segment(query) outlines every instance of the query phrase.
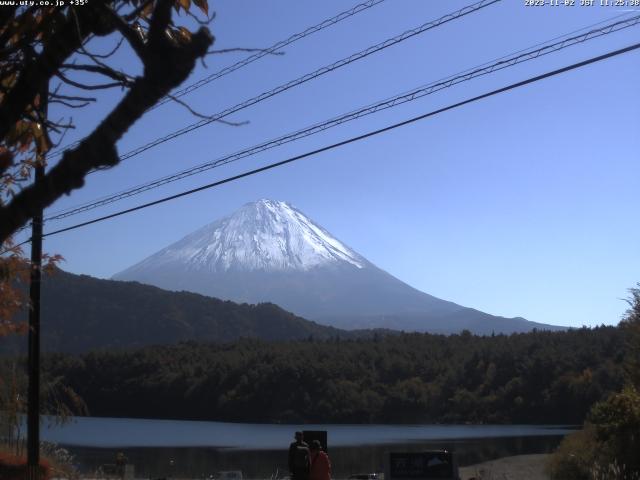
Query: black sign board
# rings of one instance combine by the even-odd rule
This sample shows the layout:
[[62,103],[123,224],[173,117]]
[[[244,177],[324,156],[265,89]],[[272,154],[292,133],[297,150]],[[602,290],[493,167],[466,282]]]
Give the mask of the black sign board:
[[434,479],[453,479],[455,470],[451,453],[447,451],[429,451],[425,452],[389,453],[389,472],[390,480],[400,480],[405,479],[409,480]]

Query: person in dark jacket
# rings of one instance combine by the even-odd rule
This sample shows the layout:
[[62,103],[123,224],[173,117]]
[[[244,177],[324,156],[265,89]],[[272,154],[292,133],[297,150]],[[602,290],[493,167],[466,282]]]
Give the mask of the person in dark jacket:
[[308,480],[310,465],[310,453],[308,444],[304,441],[302,432],[298,431],[295,434],[295,441],[290,444],[289,450],[288,461],[291,480]]
[[309,480],[331,480],[331,463],[327,454],[327,453],[322,450],[321,443],[317,440],[312,440],[310,447],[310,467]]

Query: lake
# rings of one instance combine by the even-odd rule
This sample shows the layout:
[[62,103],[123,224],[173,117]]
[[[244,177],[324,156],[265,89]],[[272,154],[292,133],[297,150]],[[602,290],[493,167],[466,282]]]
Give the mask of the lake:
[[123,451],[136,468],[137,475],[151,478],[177,475],[195,478],[205,478],[219,470],[242,470],[246,478],[268,478],[277,473],[281,476],[287,473],[287,450],[296,430],[326,430],[328,434],[328,452],[331,458],[335,477],[347,477],[350,473],[383,471],[385,453],[392,451],[411,451],[446,448],[456,452],[461,466],[503,456],[530,453],[545,453],[554,449],[565,434],[572,431],[571,427],[561,426],[503,425],[301,425],[246,424],[214,422],[79,417],[62,426],[43,426],[42,439],[64,445],[75,455],[81,471],[90,473],[103,463],[112,463],[117,452]]

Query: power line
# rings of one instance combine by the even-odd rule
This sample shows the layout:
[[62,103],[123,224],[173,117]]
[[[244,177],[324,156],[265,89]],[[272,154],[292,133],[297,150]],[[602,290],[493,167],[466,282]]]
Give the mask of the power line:
[[227,178],[176,194],[101,217],[43,234],[46,237],[69,231],[140,210],[218,186],[272,169],[349,144],[393,130],[459,107],[487,98],[533,83],[613,57],[635,50],[640,48],[640,42],[630,46],[620,49],[542,74],[471,98],[409,119],[398,123],[357,136],[299,155]]
[[206,118],[138,147],[120,156],[120,161],[124,161],[152,148],[221,119],[300,85],[383,50],[415,36],[472,13],[503,0],[482,0],[449,14],[406,31],[396,36],[321,68],[278,86],[257,96],[253,97]]
[[334,118],[223,157],[123,191],[61,212],[47,217],[47,221],[58,220],[103,206],[188,177],[224,165],[323,131],[353,120],[415,100],[460,83],[504,69],[569,47],[581,43],[636,25],[640,23],[640,15],[628,19],[612,23],[597,29],[590,30],[583,34],[571,37],[537,49],[521,50],[510,56],[502,57],[492,64],[486,63],[480,66],[423,86]]
[[[234,64],[224,68],[172,94],[175,98],[183,96],[196,90],[207,84],[212,82],[259,59],[269,54],[275,53],[280,49],[312,34],[334,25],[339,22],[381,3],[386,0],[369,0],[339,14],[318,24],[308,28],[302,32],[292,35],[288,38],[278,42],[265,50],[262,50]],[[170,101],[170,98],[165,98],[149,109],[151,110]]]
[[[181,97],[198,89],[205,85],[231,73],[252,63],[269,54],[277,53],[277,51],[302,39],[327,28],[379,4],[386,0],[368,0],[338,14],[304,30],[276,43],[269,47],[253,54],[206,77],[190,85],[179,90],[171,95],[175,98]],[[66,150],[74,147],[81,143],[81,139],[66,146],[49,153],[49,156],[59,156]],[[166,97],[147,110],[152,110],[170,101],[171,97]]]
[[640,15],[626,20],[608,25],[600,29],[590,31],[584,34],[555,43],[533,51],[522,50],[516,53],[525,52],[520,55],[509,57],[504,57],[499,61],[487,67],[466,70],[462,74],[458,74],[368,106],[341,116],[286,135],[218,159],[132,188],[50,216],[47,220],[56,220],[99,207],[146,191],[232,162],[319,132],[361,117],[414,100],[459,83],[533,59],[591,39],[617,31],[640,23]]
[[331,72],[411,38],[449,22],[480,10],[502,0],[482,0],[446,15],[436,20],[425,23],[413,29],[408,30],[396,36],[340,60],[297,78],[229,108],[155,140],[128,152],[121,156],[121,161],[129,159],[154,147],[221,119],[309,81]]

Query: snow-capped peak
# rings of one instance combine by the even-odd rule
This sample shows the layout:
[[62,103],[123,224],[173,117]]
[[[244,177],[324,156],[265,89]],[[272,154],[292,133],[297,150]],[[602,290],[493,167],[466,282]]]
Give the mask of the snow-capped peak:
[[364,258],[336,239],[294,207],[284,202],[263,199],[245,205],[231,215],[207,225],[132,267],[130,271],[151,266],[178,264],[193,270],[205,270],[219,272],[234,270],[247,271],[255,270],[274,271],[294,270],[303,271],[325,265],[346,263],[358,268],[364,268],[367,262]]

